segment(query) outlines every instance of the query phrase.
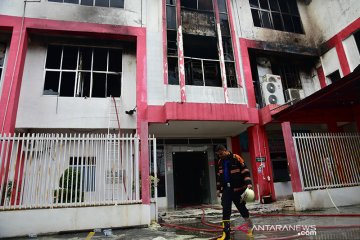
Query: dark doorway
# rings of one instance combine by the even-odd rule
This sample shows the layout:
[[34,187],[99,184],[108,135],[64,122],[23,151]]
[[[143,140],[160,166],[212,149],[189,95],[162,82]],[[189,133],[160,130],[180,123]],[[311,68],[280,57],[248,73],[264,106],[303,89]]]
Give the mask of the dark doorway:
[[207,160],[207,152],[173,152],[174,176],[174,185],[175,207],[202,204],[207,197],[209,189],[208,177]]

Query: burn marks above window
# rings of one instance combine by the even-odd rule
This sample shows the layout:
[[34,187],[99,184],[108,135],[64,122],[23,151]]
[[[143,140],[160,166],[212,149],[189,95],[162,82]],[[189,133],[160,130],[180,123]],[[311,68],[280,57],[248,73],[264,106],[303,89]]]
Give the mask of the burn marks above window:
[[102,98],[111,96],[120,97],[121,93],[122,54],[122,51],[118,49],[83,47],[71,46],[49,45],[48,48],[45,69],[44,95],[58,95],[64,97],[98,97]]
[[281,31],[291,32],[303,34],[304,33],[297,5],[296,0],[249,0],[254,26],[259,27],[273,29]]
[[78,4],[88,6],[110,7],[117,8],[124,8],[124,0],[47,0],[50,2],[56,2],[67,3]]

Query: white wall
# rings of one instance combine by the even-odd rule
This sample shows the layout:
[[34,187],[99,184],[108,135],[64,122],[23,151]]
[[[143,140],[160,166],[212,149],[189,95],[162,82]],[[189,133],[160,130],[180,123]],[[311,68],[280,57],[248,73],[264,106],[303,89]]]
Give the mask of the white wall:
[[[16,128],[109,128],[119,128],[114,114],[114,105],[110,98],[88,98],[62,97],[43,95],[44,79],[44,69],[47,47],[45,42],[32,40],[29,45],[25,63],[22,83],[16,124]],[[136,106],[136,58],[134,50],[127,49],[123,53],[123,62],[122,85],[121,96],[118,100],[118,111],[121,125],[120,127],[126,129],[136,129],[136,113],[132,116],[125,114],[125,111],[132,109]]]
[[[65,3],[49,2],[46,0],[41,0],[41,2],[27,2],[26,5],[25,16],[28,17],[35,18],[59,20],[74,21],[107,24],[131,26],[141,26],[142,19],[141,11],[144,12],[145,8],[141,6],[141,1],[139,0],[125,1],[124,9],[116,8],[94,7],[84,6],[76,4]],[[23,16],[24,0],[0,0],[0,14],[15,16]]]
[[342,42],[344,47],[345,53],[349,64],[350,70],[351,71],[353,71],[360,63],[360,56],[358,48],[356,44],[355,39],[353,35],[350,36]]
[[277,200],[287,198],[293,194],[291,183],[290,181],[286,182],[276,182],[274,183],[275,195]]
[[[337,70],[339,70],[341,78],[343,75],[340,64],[338,56],[335,48],[333,48],[321,56],[321,60],[325,77],[334,72]],[[327,85],[330,84],[331,84],[331,82],[327,77],[326,80]]]

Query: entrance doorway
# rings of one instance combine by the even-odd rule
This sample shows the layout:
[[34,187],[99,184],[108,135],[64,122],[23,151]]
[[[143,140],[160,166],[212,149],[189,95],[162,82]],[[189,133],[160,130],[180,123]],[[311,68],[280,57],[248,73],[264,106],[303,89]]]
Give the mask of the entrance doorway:
[[207,152],[174,152],[173,155],[174,181],[174,187],[175,205],[176,207],[183,206],[196,205],[204,203],[209,196],[209,177],[207,165]]

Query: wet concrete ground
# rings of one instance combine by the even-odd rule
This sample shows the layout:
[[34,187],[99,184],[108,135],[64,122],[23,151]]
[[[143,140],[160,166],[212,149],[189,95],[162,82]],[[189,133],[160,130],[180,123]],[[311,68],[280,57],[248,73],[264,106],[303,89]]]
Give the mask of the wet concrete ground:
[[[338,214],[335,208],[318,211],[298,212],[293,211],[291,201],[285,201],[272,204],[263,205],[257,203],[248,205],[250,212],[259,213],[268,213],[275,214],[275,216],[254,216],[252,217],[255,228],[260,230],[254,232],[254,238],[249,238],[242,230],[235,230],[232,235],[232,239],[283,239],[337,239],[360,239],[360,217],[343,217],[331,216],[327,217],[311,216],[280,216],[280,214]],[[213,231],[218,229],[203,224],[211,224],[219,226],[221,222],[221,209],[219,205],[213,205],[200,207],[186,208],[169,211],[159,211],[159,220],[160,224],[171,224],[187,228],[190,230],[178,229],[172,227],[164,226],[154,223],[148,227],[105,230],[107,229],[96,229],[95,234],[91,237],[89,231],[85,231],[76,233],[67,233],[48,236],[44,236],[32,237],[32,239],[87,239],[101,239],[103,240],[116,239],[166,240],[171,239],[177,240],[196,239],[216,239],[222,232],[207,232],[207,228]],[[360,214],[360,206],[351,206],[349,207],[339,207],[340,214]],[[235,208],[232,217],[232,229],[238,229],[244,222],[237,212]],[[346,228],[351,225],[358,225],[358,227]],[[309,227],[311,231],[307,231],[303,227]],[[202,223],[203,209],[205,214]],[[193,229],[203,229],[201,232]],[[17,239],[30,239],[30,237]],[[299,235],[302,230],[304,235]]]

